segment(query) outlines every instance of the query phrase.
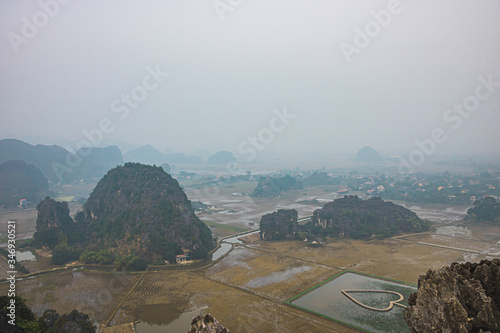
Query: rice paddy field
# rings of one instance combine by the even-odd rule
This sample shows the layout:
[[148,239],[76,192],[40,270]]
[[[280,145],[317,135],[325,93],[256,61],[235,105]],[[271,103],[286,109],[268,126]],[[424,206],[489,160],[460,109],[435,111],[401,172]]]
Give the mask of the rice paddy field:
[[[16,282],[16,293],[27,299],[31,308],[36,315],[41,316],[46,309],[54,309],[60,313],[66,313],[74,309],[87,313],[94,321],[105,322],[113,314],[117,306],[138,280],[140,276],[135,274],[127,274],[96,272],[81,270],[68,270],[70,271],[52,273],[26,278],[19,278]],[[0,284],[0,294],[7,294],[7,284]]]
[[350,272],[344,272],[324,282],[291,299],[287,303],[304,310],[369,331],[384,333],[394,333],[409,332],[409,328],[404,320],[403,314],[404,308],[408,305],[407,300],[411,293],[416,292],[416,286],[386,280]]
[[[152,333],[168,331],[187,331],[193,316],[201,312],[209,312],[232,332],[360,332],[360,327],[370,331],[378,331],[376,327],[367,326],[361,321],[373,319],[371,314],[362,316],[352,323],[340,309],[333,316],[287,303],[298,295],[306,295],[323,282],[347,272],[381,277],[375,281],[362,282],[379,284],[377,288],[385,289],[388,279],[400,281],[405,286],[417,283],[419,275],[424,274],[429,268],[438,269],[453,262],[475,261],[500,257],[500,229],[490,225],[465,225],[457,219],[457,210],[434,207],[419,207],[419,213],[434,217],[435,230],[427,233],[397,237],[391,239],[366,241],[347,239],[324,240],[322,247],[311,247],[302,241],[262,242],[256,234],[240,237],[236,245],[224,243],[227,254],[222,253],[217,261],[183,270],[152,271],[143,273],[120,273],[77,268],[70,265],[63,270],[55,271],[48,251],[31,250],[37,260],[22,262],[34,275],[20,276],[16,284],[18,294],[26,298],[30,306],[37,315],[50,308],[64,314],[74,309],[88,313],[91,319],[102,324],[103,332],[133,331],[133,326],[140,333]],[[299,210],[299,217],[309,216],[316,206],[305,202],[312,199],[330,201],[332,193],[326,188],[306,189],[287,198],[263,201],[254,200],[241,194],[243,188],[221,188],[217,201],[211,202],[219,210],[199,217],[208,222],[216,236],[221,237],[241,231],[257,228],[261,215],[282,208],[295,208]],[[29,237],[34,230],[36,215],[35,211],[1,214],[0,225],[8,220],[16,218],[21,236]],[[356,298],[375,307],[392,300],[391,295],[355,294]],[[331,308],[331,291],[323,293],[323,304]],[[6,260],[0,256],[0,272],[6,272]],[[354,305],[343,295],[339,302],[347,307]],[[196,200],[196,190],[187,190],[190,200]],[[8,290],[6,283],[0,283],[0,294],[5,294]],[[387,325],[397,331],[400,323]],[[405,287],[405,299],[412,288]],[[401,306],[394,311],[403,311]]]
[[[251,236],[252,241],[236,245],[232,251],[210,266],[183,271],[166,271],[135,274],[122,274],[73,269],[62,272],[24,278],[17,281],[18,293],[28,299],[28,303],[38,315],[50,307],[64,313],[74,308],[87,313],[95,320],[111,327],[139,321],[147,324],[139,332],[154,332],[155,327],[165,329],[172,323],[189,327],[190,319],[182,314],[204,311],[213,315],[230,330],[236,332],[289,332],[296,331],[319,332],[353,332],[359,330],[310,312],[288,305],[286,301],[332,277],[347,270],[397,280],[409,284],[417,282],[418,276],[431,268],[437,269],[452,262],[464,260],[465,251],[432,246],[419,243],[420,237],[426,240],[433,239],[431,234],[424,234],[414,238],[361,241],[343,239],[327,242],[321,247],[311,247],[300,241],[269,242],[257,240]],[[7,285],[0,283],[0,293],[5,294]],[[474,262],[487,255],[478,254]],[[346,322],[344,317],[336,320]]]

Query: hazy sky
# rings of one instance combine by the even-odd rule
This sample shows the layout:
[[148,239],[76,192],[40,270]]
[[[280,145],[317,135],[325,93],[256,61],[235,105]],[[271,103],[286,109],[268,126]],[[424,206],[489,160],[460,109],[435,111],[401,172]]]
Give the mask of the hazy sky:
[[[211,153],[223,149],[249,157],[248,148],[263,153],[300,153],[306,151],[328,154],[354,154],[361,147],[369,145],[387,154],[408,154],[416,148],[415,140],[431,139],[433,130],[440,127],[447,139],[436,145],[436,154],[474,154],[500,152],[500,83],[500,48],[500,0],[440,0],[399,1],[303,0],[244,0],[196,1],[192,0],[134,1],[74,1],[54,6],[55,0],[0,2],[0,138],[48,137],[43,143],[60,143],[62,138],[72,140],[72,147],[86,138],[81,131],[91,131],[104,122],[103,145],[121,142],[152,145],[161,150],[191,153],[201,149]],[[446,111],[466,101],[471,112]],[[285,108],[290,116],[284,121],[276,118],[276,109],[282,113]],[[132,93],[136,96],[128,107],[123,97]],[[169,72],[154,79],[148,72]],[[485,87],[480,77],[494,82]],[[249,136],[256,136],[257,146],[252,144]]]

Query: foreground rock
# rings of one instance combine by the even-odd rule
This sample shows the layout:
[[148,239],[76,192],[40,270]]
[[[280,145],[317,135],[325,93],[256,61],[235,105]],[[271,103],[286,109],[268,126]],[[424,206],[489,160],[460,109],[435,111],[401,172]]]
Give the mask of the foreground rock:
[[193,318],[191,325],[191,329],[185,333],[229,333],[229,330],[220,324],[214,317],[209,314],[201,315]]
[[500,332],[500,259],[496,259],[492,261],[484,260],[478,263],[453,264],[438,271],[430,270],[426,274],[419,277],[417,293],[411,295],[408,301],[410,307],[405,309],[404,316],[412,332],[495,332]]

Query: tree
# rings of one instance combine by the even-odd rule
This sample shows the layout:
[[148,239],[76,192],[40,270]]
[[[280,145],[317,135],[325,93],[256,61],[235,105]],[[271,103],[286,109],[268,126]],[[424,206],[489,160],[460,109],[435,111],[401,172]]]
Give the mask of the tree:
[[[39,332],[38,323],[35,316],[27,304],[25,299],[21,297],[17,296],[13,298],[6,296],[0,296],[0,331],[7,333],[25,333],[23,332],[35,333]],[[6,308],[11,305],[11,299],[15,300],[15,321],[16,325],[8,324],[11,319],[8,315],[10,313],[10,309]]]
[[79,257],[79,250],[74,247],[69,246],[65,243],[63,243],[56,246],[52,253],[52,261],[57,265],[61,265],[69,261],[77,260]]
[[48,310],[44,312],[44,314],[39,320],[39,324],[45,329],[47,333],[72,332],[87,333],[96,333],[96,328],[90,320],[88,315],[78,311],[74,309],[71,313],[60,316],[53,310]]

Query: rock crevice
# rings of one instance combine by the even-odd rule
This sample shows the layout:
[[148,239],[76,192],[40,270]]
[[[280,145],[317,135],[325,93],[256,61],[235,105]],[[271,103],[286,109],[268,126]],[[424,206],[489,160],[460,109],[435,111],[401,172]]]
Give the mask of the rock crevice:
[[411,295],[408,301],[410,307],[405,309],[404,316],[412,332],[465,332],[500,332],[500,259],[495,259],[491,261],[485,260],[478,263],[453,264],[437,271],[429,270],[426,274],[419,277],[417,293]]

